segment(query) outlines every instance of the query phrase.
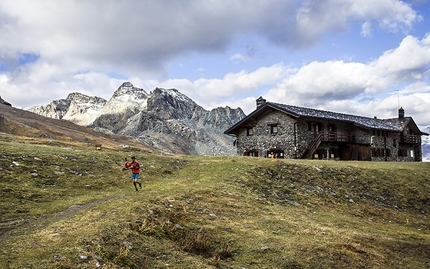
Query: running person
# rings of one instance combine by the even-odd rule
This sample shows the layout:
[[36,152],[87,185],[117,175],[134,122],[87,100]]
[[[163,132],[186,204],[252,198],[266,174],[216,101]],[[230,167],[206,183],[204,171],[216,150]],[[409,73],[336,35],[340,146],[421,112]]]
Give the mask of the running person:
[[135,160],[137,159],[133,156],[131,162],[125,162],[125,167],[127,168],[131,168],[132,170],[131,178],[136,192],[138,191],[137,185],[139,185],[140,188],[142,188],[142,186],[139,180],[140,166],[139,162]]

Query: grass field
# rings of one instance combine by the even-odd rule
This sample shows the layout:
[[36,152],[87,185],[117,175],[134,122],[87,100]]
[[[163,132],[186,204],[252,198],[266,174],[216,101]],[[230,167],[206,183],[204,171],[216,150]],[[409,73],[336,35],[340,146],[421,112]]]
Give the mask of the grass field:
[[[430,268],[430,163],[335,162],[302,160],[278,160],[243,157],[197,157],[152,155],[142,152],[97,151],[92,148],[38,145],[0,140],[0,268],[254,268]],[[124,155],[135,155],[141,164],[142,191],[135,192],[130,179],[130,171],[122,171]]]

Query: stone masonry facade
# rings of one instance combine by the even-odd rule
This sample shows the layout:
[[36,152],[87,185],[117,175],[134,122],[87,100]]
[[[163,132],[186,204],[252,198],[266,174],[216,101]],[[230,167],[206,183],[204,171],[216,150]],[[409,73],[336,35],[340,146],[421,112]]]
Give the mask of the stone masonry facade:
[[[245,127],[240,129],[237,135],[237,149],[238,155],[244,155],[260,157],[268,157],[285,158],[301,158],[307,148],[318,132],[323,132],[326,134],[334,133],[337,137],[332,141],[324,138],[311,158],[332,160],[347,159],[351,158],[343,155],[346,147],[357,148],[358,152],[367,157],[362,160],[377,161],[416,161],[416,154],[420,154],[420,149],[416,148],[412,150],[410,145],[401,145],[398,132],[393,132],[364,129],[350,123],[338,121],[319,119],[297,119],[287,114],[277,110],[271,109],[260,115],[256,119],[249,121]],[[403,148],[403,155],[398,153]]]

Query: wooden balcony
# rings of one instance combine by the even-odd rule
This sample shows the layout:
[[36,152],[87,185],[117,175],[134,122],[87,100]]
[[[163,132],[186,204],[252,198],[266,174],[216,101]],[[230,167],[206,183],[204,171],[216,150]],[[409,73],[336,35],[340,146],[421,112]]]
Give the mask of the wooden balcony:
[[314,153],[322,142],[346,142],[353,143],[356,141],[355,138],[355,134],[348,133],[344,132],[326,132],[320,131],[309,144],[305,151],[303,153],[301,157],[303,159],[311,159]]
[[354,143],[356,140],[355,134],[343,132],[336,132],[330,131],[328,132],[319,132],[323,134],[322,135],[321,140],[325,142],[347,142]]
[[421,136],[419,135],[401,135],[400,138],[400,142],[402,143],[417,144],[421,144]]

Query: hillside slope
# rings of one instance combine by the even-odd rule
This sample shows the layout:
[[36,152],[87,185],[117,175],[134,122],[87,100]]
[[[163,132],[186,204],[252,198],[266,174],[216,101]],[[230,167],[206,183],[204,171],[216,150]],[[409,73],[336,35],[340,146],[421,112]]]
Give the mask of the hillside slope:
[[31,137],[34,143],[46,143],[37,140],[45,139],[52,144],[69,144],[78,143],[93,148],[97,145],[101,145],[105,148],[118,149],[122,149],[124,145],[130,146],[148,151],[156,151],[155,149],[140,143],[134,139],[128,137],[117,135],[111,135],[95,131],[89,128],[75,124],[69,121],[49,118],[24,110],[4,105],[0,105],[0,132],[16,136],[21,136],[29,142],[31,142]]
[[129,179],[129,171],[122,172],[124,152],[93,151],[43,146],[0,141],[0,166],[2,199],[0,203],[0,265],[12,268],[165,268],[424,268],[430,266],[430,200],[428,175],[430,171],[429,163],[390,163],[305,161],[238,157],[170,157],[130,152],[141,162],[143,189],[135,193]]

